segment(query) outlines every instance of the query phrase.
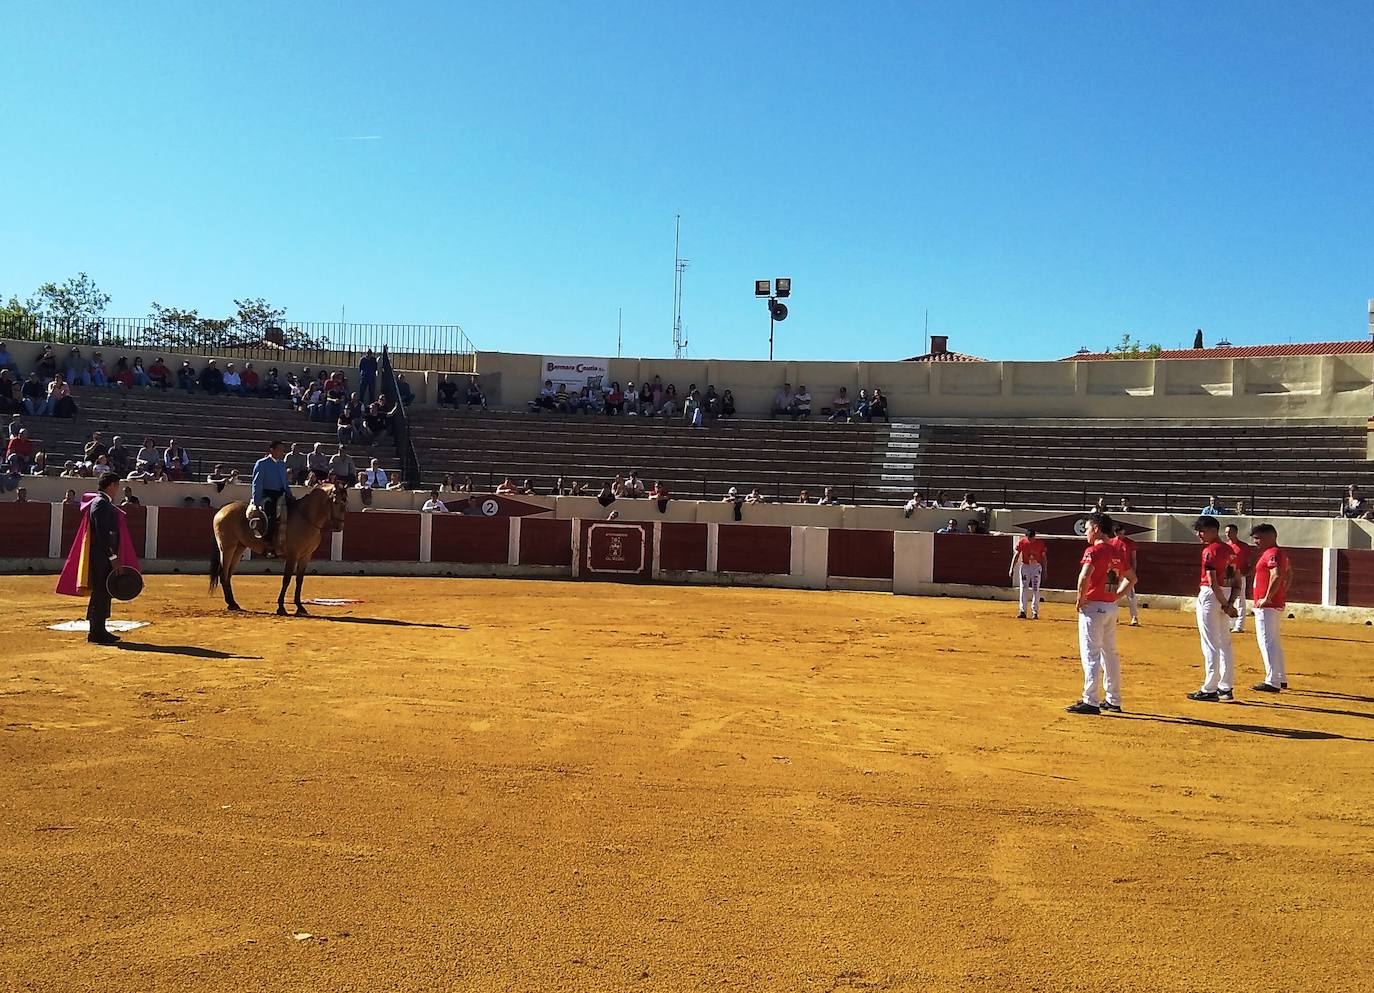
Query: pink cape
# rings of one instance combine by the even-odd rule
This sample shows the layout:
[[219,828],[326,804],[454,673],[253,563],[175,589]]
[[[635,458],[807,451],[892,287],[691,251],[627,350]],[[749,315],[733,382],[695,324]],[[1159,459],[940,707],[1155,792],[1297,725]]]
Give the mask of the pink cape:
[[[99,495],[95,493],[85,493],[80,506],[82,513],[72,545],[56,587],[57,594],[83,597],[91,592],[87,583],[87,543],[91,505]],[[119,561],[127,568],[141,571],[140,561],[136,553],[123,510],[116,509],[120,541]]]

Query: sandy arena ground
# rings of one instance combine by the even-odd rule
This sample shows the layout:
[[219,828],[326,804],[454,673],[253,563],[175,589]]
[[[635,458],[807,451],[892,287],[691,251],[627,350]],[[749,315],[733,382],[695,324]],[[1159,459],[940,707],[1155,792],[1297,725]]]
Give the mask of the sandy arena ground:
[[[229,618],[198,577],[154,576],[128,616],[155,620],[111,650],[44,627],[82,614],[83,604],[51,595],[51,577],[0,577],[8,634],[0,683],[0,987],[21,990],[834,990],[1369,991],[1374,958],[1374,628],[1287,622],[1292,692],[1273,699],[1243,690],[1236,705],[1194,705],[1183,696],[1199,682],[1199,652],[1190,614],[1147,610],[1143,629],[1121,629],[1128,715],[1084,719],[1063,713],[1080,685],[1071,607],[1049,604],[1040,623],[1015,622],[1013,604],[859,594],[512,581],[310,578],[305,595],[365,599],[300,621],[267,615],[277,580],[241,578],[239,600],[262,613]],[[1253,634],[1238,642],[1242,687],[1260,678]]]

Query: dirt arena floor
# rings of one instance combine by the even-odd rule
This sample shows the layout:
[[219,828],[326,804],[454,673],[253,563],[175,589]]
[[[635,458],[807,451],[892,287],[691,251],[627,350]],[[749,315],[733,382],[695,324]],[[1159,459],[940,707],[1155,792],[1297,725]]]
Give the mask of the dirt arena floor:
[[[1147,610],[1142,629],[1121,628],[1127,715],[1084,718],[1064,713],[1081,684],[1071,607],[1048,604],[1039,623],[1014,621],[1014,604],[868,594],[445,579],[310,578],[305,595],[364,599],[302,620],[268,615],[277,580],[242,578],[238,596],[256,615],[227,617],[200,577],[151,576],[145,596],[120,614],[155,621],[112,650],[45,626],[82,615],[82,603],[51,595],[51,577],[0,577],[8,639],[0,676],[0,987],[13,990],[589,990],[1369,991],[1374,973],[1374,628],[1288,621],[1292,692],[1273,699],[1242,690],[1235,705],[1191,704],[1183,695],[1199,683],[1199,652],[1190,614]],[[1238,648],[1242,687],[1260,678],[1252,634]]]

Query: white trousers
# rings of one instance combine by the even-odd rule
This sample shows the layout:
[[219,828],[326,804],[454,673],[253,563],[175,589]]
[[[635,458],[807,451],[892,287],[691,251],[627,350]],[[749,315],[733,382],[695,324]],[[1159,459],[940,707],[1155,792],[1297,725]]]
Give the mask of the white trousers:
[[1116,602],[1089,602],[1079,610],[1078,621],[1081,660],[1084,676],[1083,702],[1097,706],[1102,702],[1098,695],[1098,680],[1102,679],[1106,702],[1120,706],[1120,661],[1116,646],[1116,637],[1118,608]]
[[1130,619],[1134,622],[1139,621],[1139,608],[1138,601],[1134,586],[1132,586],[1126,595],[1126,601],[1129,611]]
[[1210,587],[1201,587],[1196,602],[1196,615],[1204,662],[1205,682],[1201,688],[1205,693],[1232,689],[1234,678],[1234,660],[1229,617],[1221,610],[1221,600]]
[[1280,687],[1286,680],[1286,661],[1280,638],[1280,625],[1284,610],[1278,608],[1264,607],[1255,610],[1256,637],[1265,668],[1265,681],[1275,687]]
[[1041,583],[1042,567],[1040,563],[1028,564],[1023,562],[1018,565],[1019,595],[1019,608],[1022,613],[1030,612],[1033,616],[1038,615],[1039,592]]
[[1247,612],[1246,598],[1248,590],[1246,577],[1240,577],[1238,591],[1233,603],[1237,608],[1238,612],[1232,626],[1232,632],[1242,631]]

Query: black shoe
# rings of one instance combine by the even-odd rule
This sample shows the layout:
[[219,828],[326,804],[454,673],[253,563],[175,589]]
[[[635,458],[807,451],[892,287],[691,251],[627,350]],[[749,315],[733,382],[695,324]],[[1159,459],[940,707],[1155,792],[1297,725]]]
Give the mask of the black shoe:
[[1200,690],[1187,694],[1188,699],[1200,702],[1219,702],[1219,696],[1216,691],[1204,691]]
[[1065,709],[1068,713],[1084,715],[1099,715],[1101,711],[1099,706],[1079,700]]
[[1016,615],[1017,619],[1026,619],[1026,615],[1023,610]]
[[99,631],[88,634],[87,641],[91,643],[105,645],[113,645],[120,641],[119,637],[107,631]]
[[1253,691],[1269,693],[1276,693],[1280,692],[1280,688],[1266,682],[1260,682],[1262,683],[1254,684],[1251,688]]
[[1108,701],[1104,701],[1100,706],[1100,710],[1104,712],[1122,713],[1122,707],[1118,704],[1114,704]]
[[1230,689],[1219,689],[1217,693],[1218,701],[1221,702],[1234,702],[1233,691]]
[[1281,690],[1287,690],[1289,685],[1287,681],[1283,681],[1281,684]]

